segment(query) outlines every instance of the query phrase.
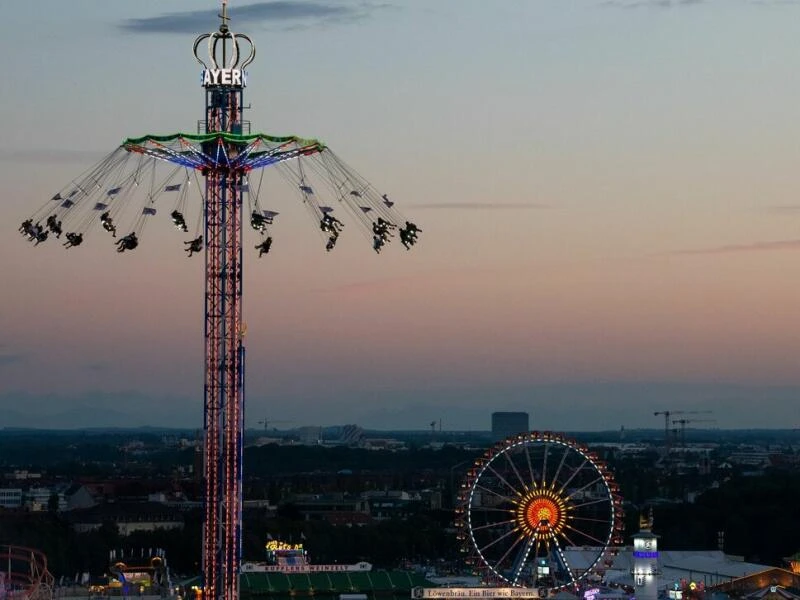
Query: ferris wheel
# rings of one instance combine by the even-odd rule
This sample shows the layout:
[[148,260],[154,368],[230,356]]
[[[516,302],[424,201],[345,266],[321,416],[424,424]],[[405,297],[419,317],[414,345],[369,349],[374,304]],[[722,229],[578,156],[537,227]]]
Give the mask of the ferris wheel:
[[456,526],[469,562],[492,584],[555,589],[573,587],[599,579],[606,568],[610,567],[622,541],[623,525],[622,501],[612,474],[601,460],[584,446],[554,433],[534,431],[513,436],[497,444],[476,460],[461,487],[456,515]]

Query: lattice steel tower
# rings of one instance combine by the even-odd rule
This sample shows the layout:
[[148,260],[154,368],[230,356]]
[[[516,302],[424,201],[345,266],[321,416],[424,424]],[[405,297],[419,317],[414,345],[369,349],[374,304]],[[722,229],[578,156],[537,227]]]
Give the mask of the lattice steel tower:
[[[244,420],[244,354],[242,320],[242,263],[243,181],[245,169],[231,166],[245,144],[218,137],[202,144],[203,153],[209,156],[224,154],[225,158],[204,169],[206,197],[205,218],[205,341],[204,454],[205,512],[202,555],[205,593],[207,598],[237,600],[239,595],[239,568],[241,557],[242,460]],[[223,0],[219,31],[199,36],[194,43],[195,58],[204,66],[203,83],[205,90],[205,134],[224,133],[238,135],[243,133],[243,90],[246,83],[245,67],[255,58],[255,46],[246,35],[231,33],[228,26],[227,1]],[[204,40],[208,45],[209,65],[197,53]],[[240,40],[247,41],[251,50],[243,61],[239,47]]]

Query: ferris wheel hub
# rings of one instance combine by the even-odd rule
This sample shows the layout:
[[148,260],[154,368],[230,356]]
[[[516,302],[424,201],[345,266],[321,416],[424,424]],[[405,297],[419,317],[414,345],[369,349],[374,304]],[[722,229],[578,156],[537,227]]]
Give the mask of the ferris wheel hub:
[[566,521],[567,508],[563,499],[552,491],[535,491],[524,497],[517,506],[516,515],[517,524],[526,535],[542,538],[558,534],[562,531]]

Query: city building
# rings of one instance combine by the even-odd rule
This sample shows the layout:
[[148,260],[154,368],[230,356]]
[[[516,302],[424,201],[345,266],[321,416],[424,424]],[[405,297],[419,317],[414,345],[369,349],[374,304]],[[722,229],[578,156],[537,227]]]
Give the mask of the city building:
[[136,531],[146,531],[182,529],[184,525],[183,515],[178,511],[162,504],[151,502],[111,502],[84,509],[73,510],[67,513],[67,519],[75,532],[82,533],[96,530],[105,524],[114,524],[121,536],[126,536]]
[[21,507],[23,503],[23,490],[20,488],[0,488],[0,508],[5,508],[12,509]]
[[39,512],[46,511],[53,509],[60,511],[66,510],[67,504],[64,494],[59,492],[56,488],[42,487],[30,487],[24,495],[24,504],[26,509],[32,512]]
[[530,431],[529,426],[529,414],[526,412],[493,412],[491,416],[491,423],[492,437],[495,441],[499,441],[511,436],[524,432]]
[[707,589],[707,591],[718,594],[724,594],[729,597],[736,597],[748,600],[799,600],[800,596],[796,593],[800,587],[800,575],[789,570],[776,567],[765,567],[763,570],[730,580]]
[[296,428],[293,432],[300,444],[307,445],[317,445],[321,443],[322,437],[322,427],[318,426],[304,426]]
[[[675,586],[683,583],[694,584],[705,589],[762,572],[772,567],[765,565],[746,562],[739,557],[728,555],[719,550],[676,550],[666,551],[645,549],[646,535],[639,539],[637,546],[622,547],[610,566],[605,567],[604,579],[607,584],[621,586],[636,590],[636,598],[650,590],[653,580],[646,576],[643,580],[637,579],[642,573],[654,575],[658,598],[666,596],[669,590],[676,590]],[[597,549],[586,547],[567,547],[564,551],[565,557],[576,573],[581,574],[589,567],[597,555]],[[643,563],[650,563],[646,569],[642,569]]]
[[370,503],[368,499],[357,496],[353,496],[341,493],[330,493],[326,494],[295,494],[290,501],[304,520],[326,520],[334,524],[352,523],[360,524],[372,521],[370,513]]
[[95,506],[97,503],[89,489],[85,486],[79,483],[72,483],[63,493],[66,504],[65,510],[72,510],[89,508]]

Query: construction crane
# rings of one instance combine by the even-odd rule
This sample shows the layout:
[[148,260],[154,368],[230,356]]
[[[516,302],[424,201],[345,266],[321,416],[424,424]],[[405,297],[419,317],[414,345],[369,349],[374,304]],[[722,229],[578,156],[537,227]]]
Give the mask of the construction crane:
[[654,416],[664,415],[665,423],[665,456],[669,456],[670,444],[670,417],[674,415],[695,414],[709,414],[713,411],[707,410],[696,411],[674,410],[665,410],[663,411],[658,411],[654,412]]
[[270,424],[283,423],[290,423],[293,421],[287,420],[274,420],[265,418],[257,423],[264,426],[264,430],[266,433]]
[[685,435],[686,425],[692,423],[703,423],[701,422],[710,423],[717,421],[714,419],[677,419],[672,421],[673,424],[680,424],[680,439],[681,447],[685,449]]

